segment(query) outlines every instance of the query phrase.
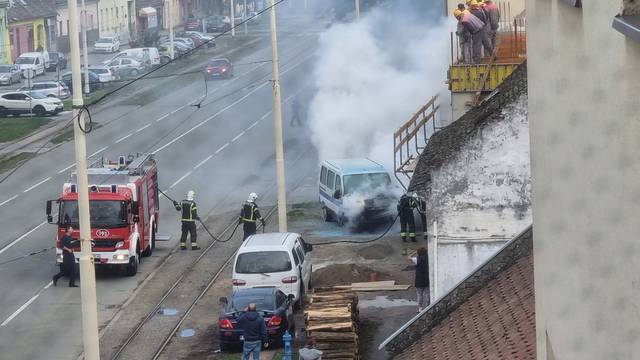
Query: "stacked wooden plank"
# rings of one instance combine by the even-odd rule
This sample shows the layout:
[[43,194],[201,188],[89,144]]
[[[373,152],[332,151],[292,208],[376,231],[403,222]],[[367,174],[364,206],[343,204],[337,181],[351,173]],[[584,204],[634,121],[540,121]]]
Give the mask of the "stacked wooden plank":
[[352,290],[328,288],[314,290],[305,309],[305,319],[307,336],[315,339],[317,349],[323,351],[322,359],[343,360],[350,360],[359,359],[358,340],[358,310],[357,306],[358,300],[357,296]]
[[345,289],[352,290],[357,292],[372,291],[384,291],[407,290],[411,285],[396,285],[394,280],[390,280],[388,281],[362,282],[357,282],[350,285],[345,285],[335,286],[336,289]]

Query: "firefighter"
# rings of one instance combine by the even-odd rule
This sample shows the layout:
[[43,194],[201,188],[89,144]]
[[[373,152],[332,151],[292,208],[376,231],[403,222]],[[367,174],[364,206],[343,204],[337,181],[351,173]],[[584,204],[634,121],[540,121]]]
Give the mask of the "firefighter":
[[414,215],[414,209],[416,208],[416,204],[412,196],[414,193],[409,192],[402,195],[398,202],[397,208],[399,215],[401,223],[401,230],[400,235],[403,241],[403,242],[407,242],[407,235],[412,242],[416,242],[415,226]]
[[69,287],[79,287],[75,283],[78,274],[76,261],[75,259],[73,247],[77,245],[77,241],[72,240],[73,227],[68,227],[65,232],[65,235],[61,239],[61,243],[63,254],[63,262],[60,268],[60,272],[53,277],[53,285],[57,287],[57,282],[61,277],[65,276],[69,276]]
[[421,219],[423,234],[424,239],[427,240],[428,238],[427,230],[426,209],[426,199],[420,195],[418,193],[414,192],[413,197],[413,199],[416,205],[416,209],[417,209]]
[[263,227],[265,226],[265,222],[262,218],[259,211],[257,204],[255,202],[259,196],[255,193],[250,193],[247,200],[243,205],[240,213],[239,224],[243,224],[243,228],[244,234],[243,241],[248,237],[256,233],[257,229],[256,222],[260,221]]
[[187,194],[186,198],[179,203],[175,201],[173,203],[176,210],[181,212],[181,229],[182,231],[180,245],[180,250],[186,250],[186,242],[187,234],[190,235],[191,250],[198,250],[199,248],[196,242],[197,239],[196,226],[195,220],[201,221],[197,213],[197,206],[194,200],[195,191],[189,190]]

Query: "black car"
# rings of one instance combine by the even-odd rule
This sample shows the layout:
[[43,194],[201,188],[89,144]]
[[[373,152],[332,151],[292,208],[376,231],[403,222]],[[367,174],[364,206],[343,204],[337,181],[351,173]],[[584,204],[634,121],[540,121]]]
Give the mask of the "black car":
[[263,316],[267,327],[268,337],[268,341],[270,345],[282,346],[283,342],[283,336],[288,329],[292,337],[295,335],[295,328],[293,306],[294,304],[293,295],[288,296],[276,288],[272,287],[264,287],[262,288],[251,288],[238,290],[234,292],[230,300],[225,298],[221,298],[224,307],[220,314],[218,325],[220,336],[220,347],[222,351],[227,351],[233,348],[239,348],[243,342],[243,331],[238,328],[237,319],[244,311],[247,306],[251,303],[255,303],[257,311]]
[[206,33],[220,33],[228,31],[231,29],[230,24],[223,21],[224,17],[217,15],[208,17],[205,20]]
[[[98,75],[91,71],[88,72],[89,78],[89,86],[90,92],[93,92],[103,87],[103,86],[99,79]],[[68,72],[62,75],[61,79],[73,94],[72,76],[72,72]],[[82,87],[85,83],[85,77],[83,72],[82,77]]]
[[58,52],[50,52],[49,55],[50,62],[49,63],[49,67],[46,71],[54,71],[57,69],[66,69],[67,67],[67,60],[66,56],[62,53]]

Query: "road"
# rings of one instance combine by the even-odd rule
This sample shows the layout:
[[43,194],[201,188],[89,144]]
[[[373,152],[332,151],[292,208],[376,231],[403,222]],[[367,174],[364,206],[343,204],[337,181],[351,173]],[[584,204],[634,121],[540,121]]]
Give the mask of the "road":
[[[237,65],[234,79],[209,82],[208,95],[200,109],[188,105],[203,95],[203,81],[197,80],[184,84],[174,79],[158,90],[165,93],[158,99],[139,105],[121,105],[108,108],[93,117],[103,126],[88,135],[88,154],[115,158],[119,155],[140,152],[154,152],[158,161],[161,187],[178,199],[194,188],[201,213],[222,211],[237,208],[249,192],[263,188],[274,181],[275,171],[270,73],[271,63],[256,63],[271,57],[268,37],[259,38],[255,50],[238,58],[230,56]],[[0,267],[0,339],[0,358],[23,359],[72,359],[82,351],[81,330],[80,291],[62,286],[52,287],[50,280],[56,269],[53,252],[48,252],[17,261]],[[55,227],[46,223],[44,217],[44,201],[57,198],[73,167],[73,143],[67,143],[39,156],[21,168],[0,186],[0,223],[4,231],[0,237],[0,262],[51,246],[54,242]],[[294,95],[312,91],[309,74],[316,35],[309,22],[302,22],[280,25],[286,33],[280,39],[280,49],[284,119],[288,119],[290,100]],[[166,253],[177,244],[178,216],[168,201],[161,204],[160,233],[173,235],[171,241],[159,245],[151,258],[143,259],[138,276],[130,278],[98,272],[98,307],[100,324],[104,325]],[[300,153],[299,147],[311,146],[305,131],[286,131],[285,138],[285,157],[291,157]],[[307,166],[315,166],[318,160],[313,157],[306,160]],[[291,31],[303,25],[306,30],[302,35]]]

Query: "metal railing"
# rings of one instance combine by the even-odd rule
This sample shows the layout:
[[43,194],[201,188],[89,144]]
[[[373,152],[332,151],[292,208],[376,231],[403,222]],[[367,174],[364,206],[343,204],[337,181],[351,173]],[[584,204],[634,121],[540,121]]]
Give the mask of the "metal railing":
[[[407,180],[411,180],[411,175],[414,171],[420,154],[425,147],[430,137],[440,129],[436,123],[436,115],[441,105],[436,104],[438,96],[434,96],[424,105],[404,124],[399,129],[394,132],[394,173],[400,184],[406,189],[407,188],[398,174],[403,174]],[[422,134],[422,139],[419,139],[419,134]]]

